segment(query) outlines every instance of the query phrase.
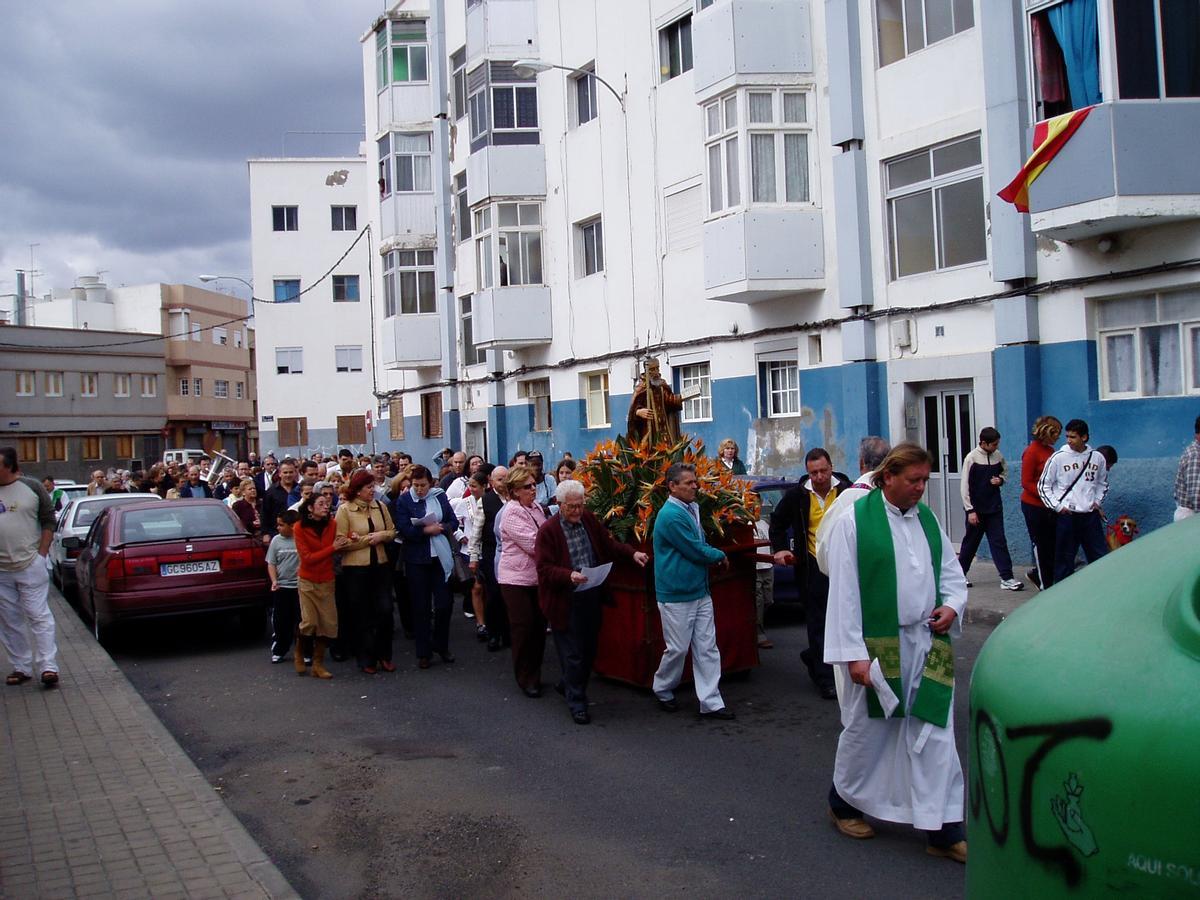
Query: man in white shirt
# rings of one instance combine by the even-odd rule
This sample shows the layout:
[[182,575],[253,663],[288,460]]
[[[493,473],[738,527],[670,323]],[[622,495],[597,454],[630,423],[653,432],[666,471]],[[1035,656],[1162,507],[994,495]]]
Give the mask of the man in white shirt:
[[1088,445],[1089,431],[1087,423],[1080,419],[1073,419],[1064,427],[1067,445],[1054,453],[1047,461],[1038,484],[1039,494],[1045,507],[1058,514],[1056,536],[1054,581],[1056,585],[1074,572],[1076,554],[1081,547],[1088,562],[1093,562],[1108,553],[1100,508],[1108,488],[1106,459]]

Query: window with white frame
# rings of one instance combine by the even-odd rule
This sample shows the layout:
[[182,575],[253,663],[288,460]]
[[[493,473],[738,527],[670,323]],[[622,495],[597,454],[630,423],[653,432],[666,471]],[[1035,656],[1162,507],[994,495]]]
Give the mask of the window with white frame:
[[713,213],[739,206],[741,202],[739,156],[738,95],[735,93],[707,105],[704,110],[706,137],[707,174],[709,193],[709,212]]
[[793,360],[769,360],[760,362],[759,367],[761,396],[763,401],[763,413],[769,418],[797,415],[800,411],[799,371],[797,361]]
[[470,238],[472,233],[471,224],[471,214],[467,191],[467,173],[464,171],[453,176],[454,212],[454,224],[456,241],[461,242]]
[[193,378],[193,395],[196,397],[203,397],[203,378]]
[[298,347],[276,348],[275,354],[276,358],[276,374],[299,374],[303,372],[303,349]]
[[188,337],[189,327],[189,310],[172,309],[168,311],[168,331],[173,341],[186,341]]
[[576,126],[585,124],[598,116],[597,92],[597,83],[592,70],[593,64],[581,67],[582,73],[571,77],[574,100],[573,108]]
[[681,412],[681,421],[687,422],[710,421],[712,417],[712,395],[709,361],[691,364],[681,365],[675,369],[678,380],[677,388],[681,393],[696,390],[700,391],[697,395],[684,400]]
[[422,83],[428,81],[428,50],[426,34],[426,22],[422,20],[388,21],[386,28],[381,25],[376,35],[376,62],[377,90],[381,90],[390,84]]
[[216,326],[211,331],[214,345],[226,346],[228,342],[228,333],[226,327]]
[[659,29],[659,46],[660,82],[666,82],[692,69],[693,65],[691,34],[691,24],[692,14],[688,14]]
[[384,304],[385,318],[400,314],[420,314],[436,312],[436,295],[434,265],[434,249],[421,250],[399,250],[388,253],[385,261],[384,284]]
[[332,280],[332,297],[334,302],[359,302],[359,275],[333,275]]
[[81,373],[81,396],[86,397],[94,397],[98,396],[98,373]]
[[228,399],[229,393],[229,384],[228,380],[221,380],[219,379],[214,381],[213,397],[220,399]]
[[63,396],[63,383],[64,379],[63,372],[46,372],[44,378],[45,388],[44,395],[47,397],[59,397]]
[[969,137],[930,147],[885,163],[885,174],[892,278],[986,261],[987,250],[983,175],[979,135]]
[[578,277],[584,277],[600,272],[604,270],[604,258],[602,222],[600,217],[576,224],[577,267]]
[[468,98],[469,132],[469,137],[473,141],[487,134],[489,118],[488,111],[488,96],[486,86],[472,92]]
[[536,131],[538,127],[537,90],[535,85],[503,84],[492,86],[491,92],[492,104],[492,120],[491,124],[493,133],[525,131]]
[[876,7],[879,65],[886,66],[926,47],[973,27],[973,0],[876,0]]
[[1105,399],[1174,396],[1200,393],[1200,288],[1096,301],[1097,348],[1100,356],[1101,396]]
[[464,46],[451,54],[450,63],[452,86],[452,113],[455,121],[464,117],[467,113],[466,47]]
[[245,383],[240,381],[235,383],[235,400],[241,400],[245,399]]
[[288,231],[298,231],[298,206],[285,206],[281,205],[272,207],[272,215],[273,231],[279,232]]
[[184,397],[190,396],[191,390],[191,378],[180,378],[178,382],[178,392],[179,396]]
[[480,289],[518,285],[538,285],[543,284],[540,203],[493,203],[474,212],[477,271]]
[[275,279],[273,282],[273,294],[275,303],[292,303],[299,302],[300,292],[301,288],[299,279]]
[[141,396],[144,398],[152,398],[157,396],[157,375],[141,375]]
[[236,348],[242,348],[244,344],[244,332],[241,328],[233,330],[233,346]]
[[473,304],[471,295],[466,295],[459,298],[462,342],[463,354],[462,352],[463,365],[469,366],[484,363],[486,359],[486,351],[476,345],[474,336],[473,317]]
[[200,324],[193,322],[190,327],[190,336],[192,341],[196,342],[200,342],[202,339],[203,328]]
[[356,346],[341,346],[335,347],[335,369],[338,373],[361,372],[363,368],[363,352],[362,345]]
[[593,428],[610,427],[608,403],[609,381],[607,372],[599,372],[582,375],[585,398],[587,428]]
[[552,409],[550,387],[550,382],[548,378],[540,378],[519,383],[520,395],[530,400],[532,419],[531,430],[547,432],[552,430]]
[[394,178],[393,183],[395,193],[407,193],[428,192],[432,190],[431,147],[431,135],[428,131],[419,133],[395,133],[391,135],[391,145],[394,162]]
[[15,373],[16,375],[16,396],[25,397],[36,396],[36,374],[32,371],[19,371]]
[[331,231],[357,231],[357,207],[352,205],[332,205],[331,210]]

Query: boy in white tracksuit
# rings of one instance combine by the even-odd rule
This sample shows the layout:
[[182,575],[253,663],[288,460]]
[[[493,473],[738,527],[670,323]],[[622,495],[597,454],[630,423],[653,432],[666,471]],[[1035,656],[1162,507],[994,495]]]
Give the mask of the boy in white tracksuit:
[[1046,507],[1058,514],[1055,559],[1055,584],[1073,573],[1076,553],[1082,546],[1087,562],[1094,562],[1107,552],[1100,509],[1108,488],[1106,460],[1087,444],[1089,433],[1087,423],[1078,418],[1067,423],[1065,430],[1068,443],[1048,459],[1038,484],[1039,494]]

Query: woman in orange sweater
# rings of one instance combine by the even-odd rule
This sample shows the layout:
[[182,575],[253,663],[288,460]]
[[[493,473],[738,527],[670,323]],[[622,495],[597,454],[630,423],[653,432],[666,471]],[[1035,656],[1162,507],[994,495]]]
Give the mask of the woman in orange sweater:
[[[338,623],[334,592],[335,580],[333,555],[351,543],[346,536],[338,536],[330,515],[330,499],[323,494],[313,494],[301,504],[299,521],[294,533],[299,560],[298,584],[301,614],[300,636],[303,646],[303,656],[312,656],[312,676],[324,679],[332,678],[332,674],[322,666],[328,641],[337,637]],[[306,674],[297,667],[297,674]]]
[[1035,568],[1029,572],[1029,578],[1043,590],[1050,587],[1053,583],[1057,519],[1055,512],[1045,507],[1039,495],[1038,484],[1047,461],[1054,452],[1056,443],[1062,432],[1061,422],[1053,416],[1042,416],[1037,419],[1032,430],[1033,439],[1021,457],[1021,506],[1035,555]]

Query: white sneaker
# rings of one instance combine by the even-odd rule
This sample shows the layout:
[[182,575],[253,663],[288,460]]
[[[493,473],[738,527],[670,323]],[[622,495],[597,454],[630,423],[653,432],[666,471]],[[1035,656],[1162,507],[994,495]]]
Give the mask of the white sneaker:
[[1020,591],[1024,589],[1024,583],[1018,580],[1009,578],[1001,581],[1000,586],[1002,590],[1015,591]]

